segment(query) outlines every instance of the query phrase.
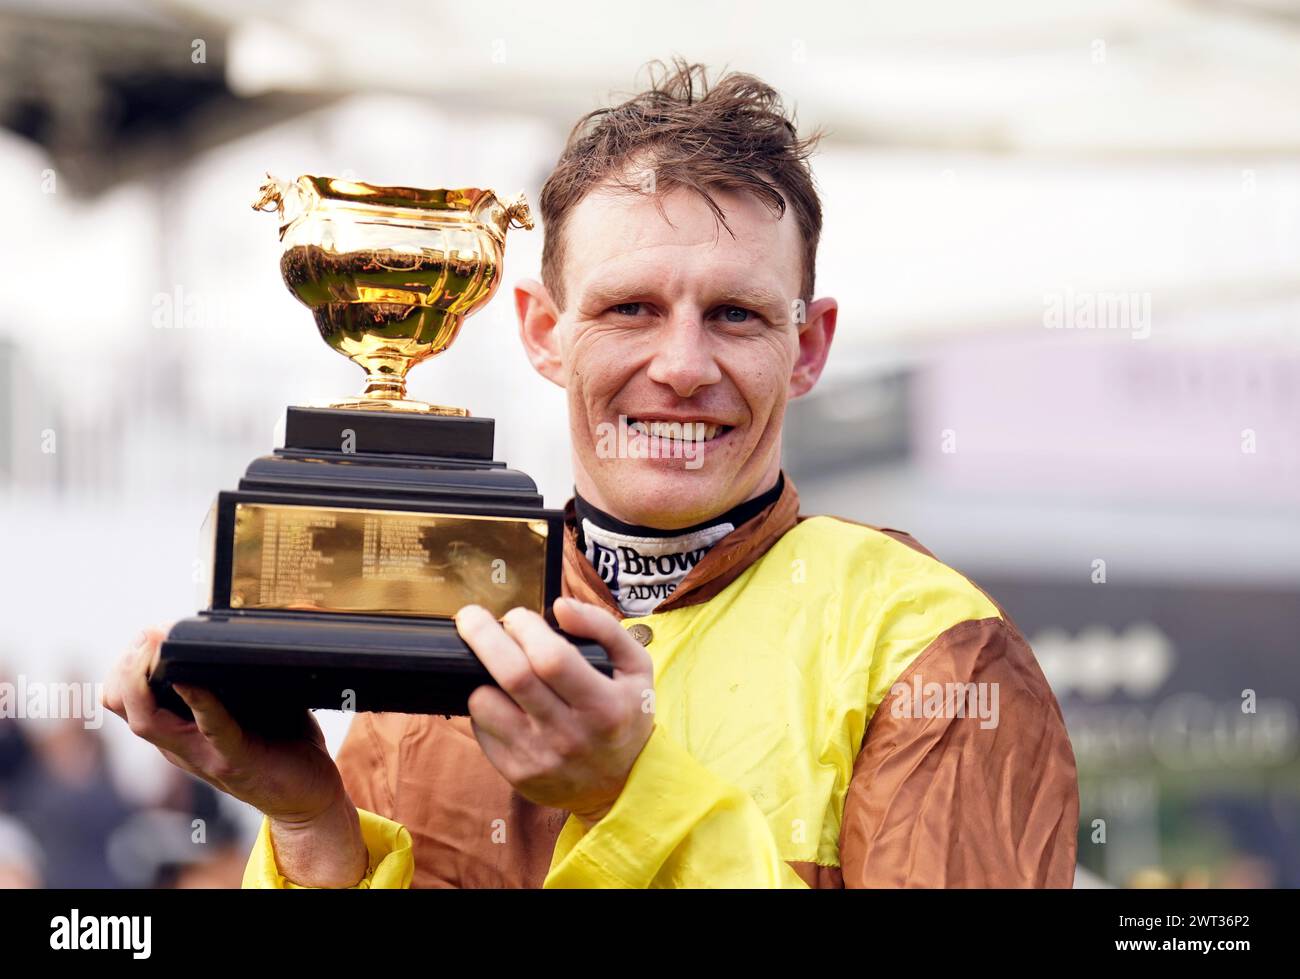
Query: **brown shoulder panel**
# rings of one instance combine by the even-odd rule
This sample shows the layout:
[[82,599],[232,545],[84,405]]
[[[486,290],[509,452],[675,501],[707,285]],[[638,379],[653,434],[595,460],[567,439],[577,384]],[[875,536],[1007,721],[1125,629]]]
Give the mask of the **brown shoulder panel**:
[[404,824],[413,838],[415,871],[411,887],[537,888],[543,883],[566,813],[538,806],[519,795],[488,761],[473,735],[468,717],[360,714],[355,718],[337,760],[353,803]]
[[[840,840],[841,864],[845,887],[1071,887],[1075,871],[1079,802],[1075,761],[1060,709],[1027,643],[1008,620],[992,618],[959,623],[938,637],[900,677],[869,723],[846,797]],[[971,696],[985,698],[972,709]]]

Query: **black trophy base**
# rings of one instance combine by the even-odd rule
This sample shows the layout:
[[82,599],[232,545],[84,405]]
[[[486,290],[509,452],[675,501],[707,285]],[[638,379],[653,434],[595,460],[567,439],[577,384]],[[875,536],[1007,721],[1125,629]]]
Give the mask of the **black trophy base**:
[[[494,680],[447,618],[247,607],[245,593],[232,592],[238,508],[274,505],[526,519],[548,523],[538,611],[547,615],[561,588],[563,514],[545,509],[532,479],[494,460],[492,419],[292,407],[288,409],[285,446],[250,464],[236,491],[221,491],[213,508],[211,608],[175,624],[162,644],[149,681],[161,704],[186,717],[191,713],[170,685],[178,681],[212,690],[235,715],[264,731],[276,723],[301,723],[301,708],[465,715],[471,691]],[[592,666],[609,677],[614,671],[603,648],[587,640],[572,640]]]
[[[159,703],[188,718],[189,709],[170,686],[174,681],[211,690],[234,715],[263,730],[290,707],[342,710],[465,715],[469,696],[477,687],[496,683],[450,622],[441,621],[394,622],[296,614],[291,618],[249,612],[234,615],[207,613],[176,623],[169,632],[150,682]],[[613,673],[603,649],[595,643],[570,637],[586,660],[607,676]]]

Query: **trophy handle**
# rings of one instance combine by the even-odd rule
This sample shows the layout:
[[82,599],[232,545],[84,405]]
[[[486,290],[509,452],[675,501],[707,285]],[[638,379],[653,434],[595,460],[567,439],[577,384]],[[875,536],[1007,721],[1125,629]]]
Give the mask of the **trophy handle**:
[[505,208],[508,226],[532,231],[534,225],[529,204],[522,189],[511,201],[505,204]]
[[282,241],[289,226],[304,215],[313,205],[313,198],[307,196],[301,181],[297,183],[282,180],[267,172],[267,179],[259,189],[259,195],[251,205],[254,210],[265,212],[276,211],[280,226],[279,236]]
[[282,220],[284,213],[284,202],[281,182],[267,171],[267,180],[259,189],[260,196],[253,202],[252,209],[259,211],[269,211],[274,209]]

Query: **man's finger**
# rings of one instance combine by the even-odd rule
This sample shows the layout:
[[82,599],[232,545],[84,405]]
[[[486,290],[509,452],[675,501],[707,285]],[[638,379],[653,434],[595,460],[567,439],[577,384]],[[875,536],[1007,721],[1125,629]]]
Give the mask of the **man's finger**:
[[238,751],[243,737],[242,729],[215,695],[203,688],[173,683],[173,689],[190,708],[199,732],[221,755],[228,757]]
[[521,608],[516,608],[507,613],[502,622],[504,629],[516,642],[524,652],[537,676],[568,705],[578,708],[609,696],[608,686],[610,682],[585,660],[574,645],[558,633],[537,613]]
[[456,616],[456,625],[459,633],[503,690],[521,708],[540,720],[547,720],[556,716],[566,709],[559,697],[536,675],[527,656],[489,612],[479,606],[469,605],[461,609]]
[[531,726],[527,715],[505,694],[497,688],[485,685],[472,692],[468,703],[470,716],[475,725],[497,740],[508,744],[531,730]]
[[148,685],[147,670],[152,658],[152,651],[161,638],[160,634],[148,634],[144,646],[124,664],[118,675],[118,691],[122,705],[122,715],[134,733],[161,748],[167,748],[183,755],[194,745],[193,736],[197,733],[192,723],[181,718],[169,710],[160,707]]
[[510,773],[506,770],[512,754],[508,743],[489,730],[486,725],[476,717],[475,713],[483,714],[482,704],[483,699],[478,696],[480,691],[489,691],[507,701],[511,709],[518,710],[497,688],[479,687],[471,697],[471,726],[472,732],[486,758],[507,780],[511,781]]
[[600,644],[606,651],[617,674],[621,673],[643,675],[653,679],[653,660],[643,646],[631,637],[615,617],[605,609],[570,598],[560,598],[555,601],[554,608],[557,622],[564,631],[573,635],[592,639]]
[[[114,666],[105,681],[101,698],[102,706],[126,720],[127,716],[122,695],[122,674],[135,663],[134,645]],[[145,636],[142,632],[138,642],[142,642]]]

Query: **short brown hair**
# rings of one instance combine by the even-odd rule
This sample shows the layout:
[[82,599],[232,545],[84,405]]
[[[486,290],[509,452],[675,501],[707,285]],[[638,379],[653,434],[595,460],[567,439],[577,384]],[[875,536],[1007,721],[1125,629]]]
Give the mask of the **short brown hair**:
[[640,189],[628,176],[629,165],[642,160],[653,173],[656,196],[680,186],[698,193],[710,207],[719,223],[732,234],[724,213],[709,190],[744,191],[754,195],[780,217],[792,206],[803,239],[802,298],[812,300],[816,254],[822,223],[821,205],[807,161],[821,134],[801,138],[777,91],[753,75],[730,71],[710,86],[705,66],[677,59],[670,66],[658,61],[649,63],[650,87],[621,104],[588,113],[574,126],[560,159],[541,190],[540,205],[544,233],[542,277],[556,303],[563,309],[564,224],[569,212],[596,186],[607,181],[631,189]]

